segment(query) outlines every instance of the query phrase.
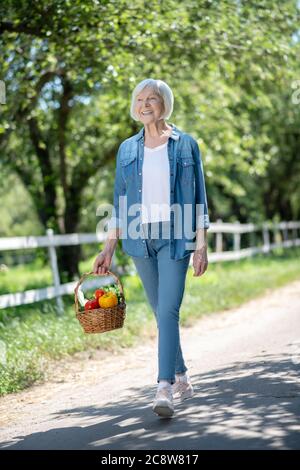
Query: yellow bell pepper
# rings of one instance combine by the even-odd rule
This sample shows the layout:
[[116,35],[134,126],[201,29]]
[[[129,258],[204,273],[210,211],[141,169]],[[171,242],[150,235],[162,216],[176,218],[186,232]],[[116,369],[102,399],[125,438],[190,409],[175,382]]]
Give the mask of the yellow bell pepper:
[[107,292],[107,293],[98,298],[100,308],[108,308],[116,306],[118,303],[118,299],[116,294],[112,292]]

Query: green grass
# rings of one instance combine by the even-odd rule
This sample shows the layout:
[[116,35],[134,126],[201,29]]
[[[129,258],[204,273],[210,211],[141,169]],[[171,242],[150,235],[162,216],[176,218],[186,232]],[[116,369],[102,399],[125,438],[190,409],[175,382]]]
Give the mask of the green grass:
[[[121,280],[124,287],[127,304],[127,318],[123,329],[96,335],[84,335],[75,316],[72,296],[64,296],[65,312],[63,316],[57,316],[55,300],[42,302],[0,311],[0,377],[0,395],[21,390],[39,380],[44,380],[48,361],[62,358],[80,351],[96,349],[104,349],[110,351],[132,346],[149,334],[153,334],[155,327],[154,317],[147,303],[140,279],[136,276],[123,276]],[[189,268],[181,313],[181,325],[190,325],[202,315],[235,307],[250,299],[263,294],[268,289],[274,289],[300,277],[300,249],[293,248],[288,250],[278,250],[266,256],[261,255],[245,260],[211,264],[203,277],[193,277],[193,270]],[[51,272],[47,269],[35,264],[30,266],[14,268],[5,273],[0,273],[1,293],[51,285]],[[81,272],[90,271],[92,259],[81,264]]]
[[52,285],[52,275],[50,266],[42,266],[42,260],[38,259],[33,263],[14,267],[5,272],[0,272],[0,294],[20,292],[31,289],[36,289]]

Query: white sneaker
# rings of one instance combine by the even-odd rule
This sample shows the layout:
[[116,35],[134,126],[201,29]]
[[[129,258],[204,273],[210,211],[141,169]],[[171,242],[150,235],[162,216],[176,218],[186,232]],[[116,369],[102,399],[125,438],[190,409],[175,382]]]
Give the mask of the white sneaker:
[[182,401],[186,400],[184,399],[192,398],[194,394],[194,390],[191,382],[189,378],[188,377],[187,381],[181,381],[177,379],[175,383],[172,386],[172,391],[174,398],[178,398]]
[[174,411],[173,399],[172,392],[172,388],[170,387],[163,387],[157,390],[152,409],[154,412],[160,416],[165,417],[169,417],[173,415]]

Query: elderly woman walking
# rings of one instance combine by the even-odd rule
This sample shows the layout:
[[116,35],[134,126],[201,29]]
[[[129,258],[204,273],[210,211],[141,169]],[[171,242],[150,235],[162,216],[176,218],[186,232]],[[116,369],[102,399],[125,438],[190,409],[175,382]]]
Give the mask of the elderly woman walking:
[[143,128],[135,135],[124,140],[120,145],[117,156],[114,192],[114,213],[109,222],[108,236],[104,248],[95,260],[93,269],[95,274],[104,274],[109,269],[118,238],[122,238],[122,250],[131,257],[142,282],[149,303],[155,315],[158,331],[158,365],[157,388],[152,409],[158,415],[164,417],[172,416],[174,412],[174,398],[185,399],[193,396],[193,387],[185,364],[180,342],[179,314],[184,292],[187,271],[192,253],[193,259],[194,276],[200,276],[207,270],[207,232],[209,222],[206,193],[202,162],[198,144],[194,138],[166,121],[172,115],[174,98],[171,88],[162,80],[146,79],[139,83],[132,92],[131,117],[143,124]]

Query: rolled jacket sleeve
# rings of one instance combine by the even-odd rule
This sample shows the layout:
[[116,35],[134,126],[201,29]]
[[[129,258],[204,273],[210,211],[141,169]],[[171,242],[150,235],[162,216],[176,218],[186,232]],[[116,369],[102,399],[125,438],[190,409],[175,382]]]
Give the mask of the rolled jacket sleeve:
[[209,220],[207,200],[205,181],[204,176],[203,165],[200,150],[197,141],[192,137],[192,152],[195,163],[195,191],[196,213],[196,229],[203,228],[209,229],[210,224],[210,220]]

